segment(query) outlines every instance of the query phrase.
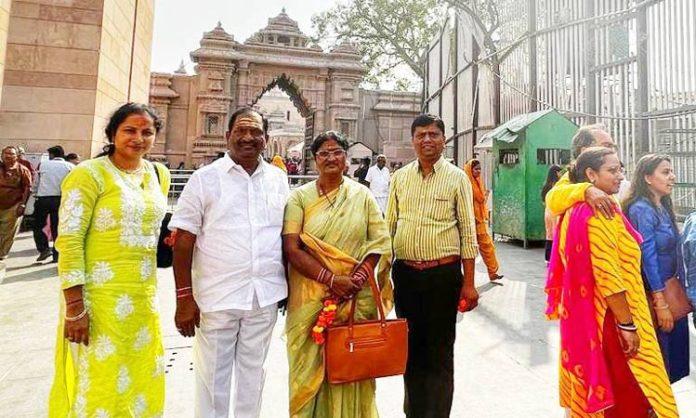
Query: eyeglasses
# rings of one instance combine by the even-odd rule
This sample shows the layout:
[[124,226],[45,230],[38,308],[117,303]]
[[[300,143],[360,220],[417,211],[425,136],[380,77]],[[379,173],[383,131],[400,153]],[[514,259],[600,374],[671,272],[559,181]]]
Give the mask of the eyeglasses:
[[323,159],[326,159],[330,157],[328,156],[332,156],[336,158],[339,158],[345,155],[345,150],[341,149],[335,149],[333,150],[326,150],[317,152],[317,157],[319,157]]
[[429,138],[433,140],[438,140],[443,137],[442,133],[438,132],[420,132],[415,135],[415,139],[420,142],[424,141],[428,138]]

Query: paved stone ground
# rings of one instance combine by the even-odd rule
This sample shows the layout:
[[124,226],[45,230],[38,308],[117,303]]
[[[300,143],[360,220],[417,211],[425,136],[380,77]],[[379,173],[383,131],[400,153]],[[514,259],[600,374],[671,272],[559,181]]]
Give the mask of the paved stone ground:
[[[494,288],[481,296],[481,306],[473,313],[466,315],[458,325],[458,337],[456,345],[456,387],[452,417],[487,418],[560,418],[564,414],[557,405],[557,360],[558,334],[556,324],[545,321],[542,314],[545,300],[543,292],[544,274],[543,251],[539,249],[525,250],[515,244],[499,243],[504,286]],[[19,236],[7,265],[4,279],[0,282],[0,417],[46,417],[47,399],[53,374],[53,350],[55,342],[59,291],[55,264],[33,265],[36,254],[30,233]],[[178,336],[173,323],[174,294],[171,270],[159,270],[160,294],[163,332],[167,356],[167,392],[166,417],[192,417],[192,401],[191,341]],[[283,317],[279,317],[267,362],[267,379],[264,395],[262,417],[287,417],[287,364],[283,336]],[[403,390],[401,378],[387,378],[378,380],[377,399],[381,417],[400,417]],[[682,417],[696,416],[696,373],[674,386]],[[477,282],[486,283],[485,271],[480,261],[477,265]],[[696,334],[692,328],[692,353],[696,353]],[[696,370],[696,361],[691,368]]]

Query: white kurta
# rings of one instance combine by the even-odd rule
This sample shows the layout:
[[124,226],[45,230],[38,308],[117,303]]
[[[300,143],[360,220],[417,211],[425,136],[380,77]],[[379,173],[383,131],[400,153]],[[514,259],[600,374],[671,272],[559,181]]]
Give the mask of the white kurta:
[[390,173],[386,166],[381,169],[380,170],[376,164],[368,170],[365,180],[370,183],[370,188],[383,214],[386,213],[388,199],[389,193]]

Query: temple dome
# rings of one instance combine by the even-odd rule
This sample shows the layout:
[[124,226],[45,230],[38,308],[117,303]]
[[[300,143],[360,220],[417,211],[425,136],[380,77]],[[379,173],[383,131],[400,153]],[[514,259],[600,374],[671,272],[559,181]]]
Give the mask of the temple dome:
[[268,19],[268,23],[266,27],[257,32],[244,42],[247,44],[254,44],[271,45],[285,47],[308,48],[310,43],[311,39],[301,31],[297,22],[289,17],[283,7],[280,14],[274,17]]

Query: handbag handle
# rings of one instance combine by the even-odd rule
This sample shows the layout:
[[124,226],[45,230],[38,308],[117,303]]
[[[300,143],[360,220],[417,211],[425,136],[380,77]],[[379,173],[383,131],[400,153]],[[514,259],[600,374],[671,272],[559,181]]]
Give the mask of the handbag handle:
[[[368,281],[370,285],[372,295],[378,310],[379,319],[383,330],[386,326],[386,319],[381,301],[381,299],[374,272],[373,269],[368,276]],[[353,334],[354,317],[356,306],[356,301],[357,297],[353,296],[351,303],[351,307],[348,322],[349,337],[352,338]]]

